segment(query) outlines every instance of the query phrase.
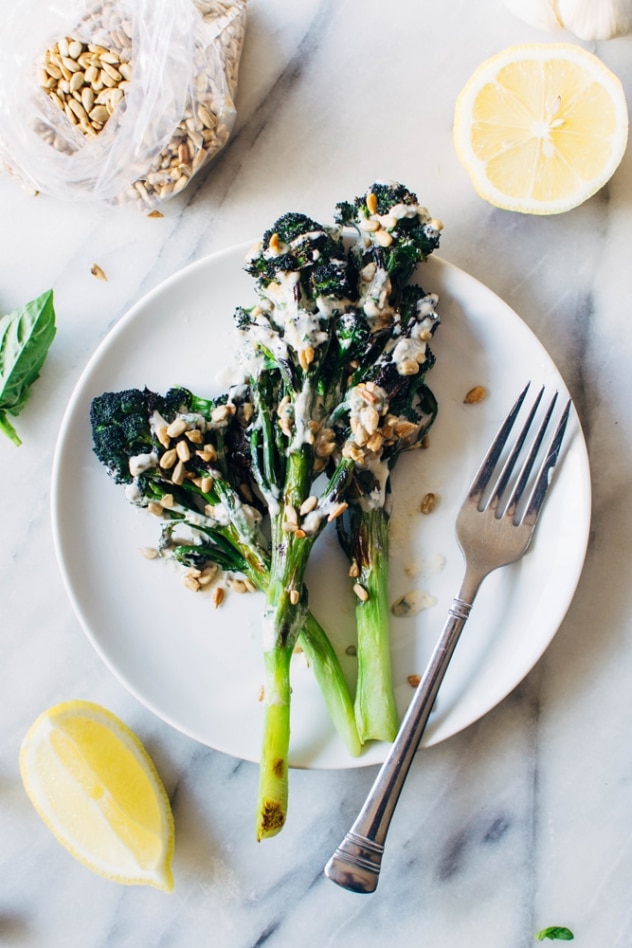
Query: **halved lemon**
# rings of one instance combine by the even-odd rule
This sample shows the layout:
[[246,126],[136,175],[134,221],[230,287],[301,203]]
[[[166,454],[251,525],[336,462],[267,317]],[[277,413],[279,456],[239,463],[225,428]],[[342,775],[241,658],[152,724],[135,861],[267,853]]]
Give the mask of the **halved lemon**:
[[529,44],[511,47],[485,61],[473,74],[457,98],[454,122],[454,141],[457,155],[467,171],[478,194],[493,205],[509,210],[533,214],[556,214],[576,207],[600,189],[612,176],[624,155],[628,134],[628,112],[625,96],[619,79],[594,55],[573,44]]
[[174,845],[174,828],[171,807],[162,782],[148,753],[136,735],[116,716],[101,706],[85,701],[76,700],[58,704],[41,714],[28,731],[20,749],[20,771],[26,791],[37,812],[61,844],[85,866],[114,881],[128,885],[145,884],[170,892],[174,886],[171,864]]

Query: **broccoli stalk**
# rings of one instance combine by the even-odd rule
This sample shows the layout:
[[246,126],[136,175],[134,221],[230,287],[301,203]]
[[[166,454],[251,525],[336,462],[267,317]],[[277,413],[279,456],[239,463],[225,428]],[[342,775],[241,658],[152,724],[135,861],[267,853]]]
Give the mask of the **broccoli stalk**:
[[355,705],[356,724],[365,741],[369,739],[392,741],[398,726],[398,714],[393,690],[389,630],[388,568],[389,548],[389,521],[384,507],[363,510],[358,503],[350,504],[348,524],[348,541],[342,541],[349,554],[355,589],[361,594],[356,599],[357,656],[358,666]]
[[[399,722],[393,687],[390,651],[389,554],[390,474],[401,452],[420,445],[436,415],[436,401],[425,386],[415,399],[416,420],[412,422],[413,412],[409,411],[404,415],[388,414],[385,430],[388,434],[390,424],[394,429],[390,444],[384,444],[368,461],[372,471],[367,470],[359,460],[348,492],[349,508],[337,523],[338,537],[350,563],[349,573],[356,596],[356,615],[358,667],[355,700],[355,714],[359,735],[363,743],[369,740],[393,741]],[[381,479],[375,478],[375,471],[381,471]],[[396,435],[398,425],[404,436]]]
[[[200,399],[184,388],[172,389],[164,397],[149,391],[131,390],[104,394],[95,398],[91,406],[91,421],[95,454],[116,483],[125,485],[129,500],[160,515],[162,522],[161,551],[184,565],[201,568],[209,562],[245,575],[256,589],[266,591],[270,575],[270,551],[260,528],[261,513],[250,501],[254,501],[247,477],[244,436],[252,408],[246,388],[242,387],[215,401]],[[356,757],[360,750],[350,694],[337,656],[322,627],[310,613],[305,612],[299,642],[321,688],[332,721],[350,753]],[[184,526],[191,537],[173,540]]]
[[259,303],[249,310],[238,309],[235,320],[242,335],[241,359],[254,397],[255,411],[251,426],[251,464],[253,475],[270,516],[272,538],[270,572],[263,618],[263,641],[265,672],[265,716],[257,820],[257,839],[276,834],[285,823],[287,804],[287,761],[290,733],[290,694],[289,660],[305,618],[308,599],[303,579],[314,541],[328,523],[341,514],[347,506],[342,497],[354,462],[341,458],[322,493],[314,493],[315,474],[335,448],[333,431],[323,428],[318,419],[321,390],[334,323],[345,308],[350,289],[348,263],[343,246],[328,230],[302,214],[284,214],[266,234],[248,262],[248,270],[255,278]]
[[350,372],[344,401],[333,409],[332,417],[343,456],[349,456],[356,462],[348,497],[351,508],[338,525],[338,536],[348,557],[356,599],[358,670],[355,704],[360,740],[394,740],[399,724],[391,674],[388,587],[388,537],[390,474],[402,451],[419,444],[436,416],[436,402],[424,383],[424,374],[435,361],[427,345],[439,322],[434,309],[436,299],[408,282],[417,264],[437,247],[441,226],[418,204],[416,196],[400,185],[376,184],[354,202],[338,205],[337,222],[351,240],[350,253],[358,273],[357,310],[365,318],[368,328],[363,350],[348,363]]

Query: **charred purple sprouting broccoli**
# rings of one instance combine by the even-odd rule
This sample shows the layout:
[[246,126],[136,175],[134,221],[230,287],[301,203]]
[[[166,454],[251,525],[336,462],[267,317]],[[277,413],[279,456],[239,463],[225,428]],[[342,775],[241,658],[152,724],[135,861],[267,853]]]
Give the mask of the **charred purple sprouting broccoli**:
[[[160,517],[161,526],[160,552],[199,572],[212,564],[244,575],[254,589],[266,591],[270,580],[271,555],[268,541],[261,528],[262,505],[254,493],[248,466],[250,443],[245,434],[252,418],[253,406],[247,386],[236,386],[218,400],[201,399],[184,388],[173,388],[164,397],[146,389],[104,393],[91,402],[91,421],[95,454],[116,483],[125,485],[128,500]],[[321,688],[331,718],[350,753],[356,756],[360,751],[350,694],[334,649],[311,612],[305,611],[299,633],[301,646]]]
[[239,308],[235,320],[242,340],[241,361],[253,397],[254,413],[249,427],[252,475],[269,514],[272,540],[269,582],[264,610],[265,716],[257,822],[258,839],[276,834],[285,822],[287,806],[287,764],[290,730],[290,659],[306,616],[307,600],[304,577],[313,544],[328,522],[332,521],[345,510],[344,491],[354,462],[341,458],[322,490],[314,489],[315,470],[323,469],[335,446],[332,431],[323,430],[320,422],[323,384],[329,370],[334,330],[352,288],[348,258],[342,244],[329,229],[300,214],[286,214],[269,229],[250,257],[246,268],[255,277],[257,301],[250,309]]
[[410,281],[417,265],[438,247],[441,224],[419,205],[416,196],[401,185],[377,183],[353,203],[338,205],[337,221],[350,244],[349,252],[358,274],[355,307],[363,326],[363,342],[349,361],[345,392],[339,392],[328,407],[340,455],[352,459],[356,465],[345,496],[350,506],[337,525],[340,542],[349,559],[351,577],[356,598],[358,672],[355,701],[356,719],[361,740],[393,740],[399,724],[391,673],[388,586],[388,529],[390,502],[390,475],[401,453],[420,444],[437,414],[437,403],[424,380],[435,359],[428,345],[439,323],[435,308],[438,299]]
[[[244,382],[214,402],[198,399],[185,389],[173,390],[163,397],[135,390],[94,399],[92,420],[96,453],[115,480],[126,483],[129,497],[164,517],[164,546],[184,563],[202,564],[210,560],[243,573],[263,594],[264,717],[256,832],[258,840],[280,831],[287,816],[290,721],[290,660],[299,638],[317,677],[332,716],[351,753],[359,753],[361,740],[392,739],[398,726],[391,673],[388,621],[388,529],[392,470],[402,452],[420,444],[438,409],[424,378],[434,359],[428,345],[438,324],[435,298],[410,281],[418,264],[437,248],[441,226],[402,184],[375,183],[362,197],[338,205],[334,224],[325,227],[304,214],[288,213],[279,218],[249,255],[245,268],[255,281],[254,303],[236,308],[234,320],[240,342],[239,361]],[[349,560],[349,571],[357,601],[358,681],[353,705],[334,650],[309,611],[305,572],[315,541],[332,521]],[[174,543],[175,525],[189,521],[192,541]]]

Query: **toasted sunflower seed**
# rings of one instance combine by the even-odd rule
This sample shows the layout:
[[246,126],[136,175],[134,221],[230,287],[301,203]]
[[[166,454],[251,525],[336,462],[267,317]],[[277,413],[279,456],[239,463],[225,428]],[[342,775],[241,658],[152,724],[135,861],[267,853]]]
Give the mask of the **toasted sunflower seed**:
[[182,418],[177,418],[167,426],[167,434],[172,438],[178,437],[186,431],[187,427],[187,422]]
[[170,448],[159,458],[159,466],[164,470],[169,470],[174,467],[178,459],[176,450]]
[[305,516],[308,513],[314,510],[318,504],[318,499],[315,495],[311,495],[303,502],[300,508],[299,512],[301,516]]
[[93,264],[90,271],[92,275],[101,280],[107,282],[107,277],[103,269],[97,264]]
[[212,596],[212,601],[215,608],[219,607],[223,601],[225,596],[225,591],[223,587],[219,586],[214,589]]
[[243,580],[230,578],[226,580],[227,586],[235,592],[241,594],[246,593],[248,590],[246,585]]
[[369,599],[369,594],[365,587],[358,583],[354,583],[353,590],[355,594],[360,601],[365,602]]
[[332,522],[344,513],[344,512],[348,507],[348,502],[340,502],[328,516],[328,522]]
[[464,404],[474,404],[483,400],[487,396],[487,391],[485,387],[480,385],[475,386],[467,392],[463,400]]
[[159,556],[159,552],[156,548],[148,547],[141,547],[140,551],[144,557],[151,560],[156,558]]
[[423,496],[420,506],[420,512],[426,515],[433,511],[436,505],[437,499],[436,495],[432,492],[428,492]]

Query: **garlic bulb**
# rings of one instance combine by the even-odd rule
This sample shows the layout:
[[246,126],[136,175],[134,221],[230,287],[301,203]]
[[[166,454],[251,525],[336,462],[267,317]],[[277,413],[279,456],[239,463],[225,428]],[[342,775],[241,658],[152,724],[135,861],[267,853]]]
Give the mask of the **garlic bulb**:
[[632,30],[632,3],[628,0],[573,0],[558,0],[556,5],[559,19],[568,30],[581,39],[585,40],[606,39],[627,33]]
[[566,29],[582,40],[591,40],[606,39],[632,32],[632,0],[505,0],[506,6],[516,15],[534,27],[550,31],[558,29]]

